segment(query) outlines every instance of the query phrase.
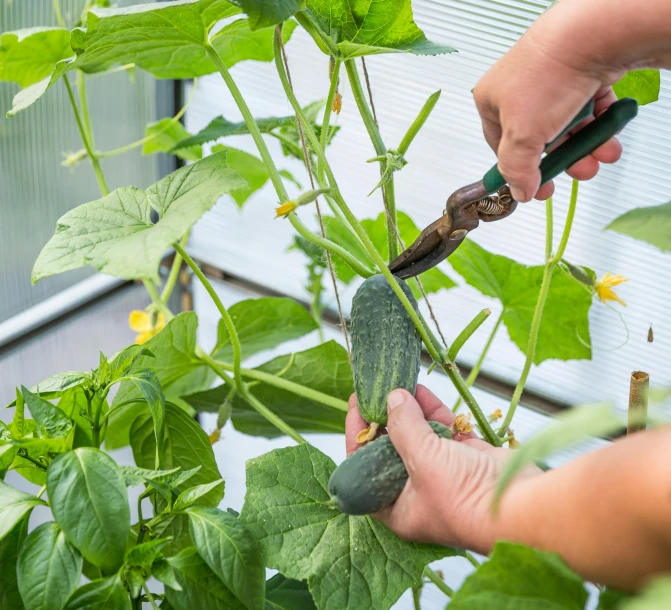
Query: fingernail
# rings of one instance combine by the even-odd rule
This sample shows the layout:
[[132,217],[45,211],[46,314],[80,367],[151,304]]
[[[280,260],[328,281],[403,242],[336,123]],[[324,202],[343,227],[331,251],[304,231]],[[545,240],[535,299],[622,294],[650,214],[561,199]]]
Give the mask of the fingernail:
[[529,200],[524,190],[516,187],[511,187],[511,194],[512,196],[516,201],[525,202]]
[[399,390],[393,390],[389,395],[387,400],[388,408],[390,411],[399,406],[403,404],[405,400],[405,397],[403,392]]

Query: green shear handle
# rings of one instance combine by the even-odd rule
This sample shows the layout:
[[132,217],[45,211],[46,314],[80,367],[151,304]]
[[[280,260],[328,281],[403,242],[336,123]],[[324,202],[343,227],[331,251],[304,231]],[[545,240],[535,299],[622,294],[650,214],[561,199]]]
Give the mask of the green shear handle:
[[[541,186],[565,171],[575,163],[590,154],[620,131],[630,121],[638,114],[638,104],[636,100],[631,98],[623,98],[613,104],[603,113],[543,158],[540,165],[541,177]],[[483,183],[486,190],[491,193],[497,191],[505,185],[506,181],[498,170],[498,166],[494,165],[483,177]],[[591,101],[575,118],[556,140],[546,146],[546,150],[550,147],[560,138],[585,118],[593,113],[593,101]]]

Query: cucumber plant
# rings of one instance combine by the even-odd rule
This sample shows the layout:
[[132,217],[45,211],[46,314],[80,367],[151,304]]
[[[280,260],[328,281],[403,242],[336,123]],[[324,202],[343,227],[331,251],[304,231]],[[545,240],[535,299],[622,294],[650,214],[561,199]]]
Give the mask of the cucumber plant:
[[[412,220],[397,208],[394,185],[410,145],[440,98],[432,94],[396,149],[385,145],[359,77],[359,61],[379,53],[406,53],[429,56],[455,51],[450,47],[429,41],[413,20],[410,0],[383,0],[354,7],[344,0],[182,0],[115,8],[109,0],[82,0],[74,17],[53,0],[56,27],[36,23],[34,28],[0,33],[0,79],[20,86],[7,116],[24,112],[56,86],[66,89],[83,146],[65,164],[91,163],[101,196],[66,212],[34,264],[33,281],[88,265],[106,274],[144,282],[150,302],[143,344],[101,356],[92,371],[59,373],[29,389],[18,384],[10,423],[0,425],[0,607],[5,610],[101,608],[291,608],[388,609],[412,586],[416,607],[424,580],[441,588],[455,606],[467,608],[475,596],[492,609],[532,595],[542,604],[582,609],[587,601],[584,583],[553,555],[502,542],[484,565],[459,549],[404,542],[374,518],[343,513],[368,513],[392,501],[408,476],[387,438],[377,439],[341,468],[365,472],[382,460],[382,481],[367,476],[360,490],[342,488],[343,470],[301,436],[307,432],[342,433],[350,393],[371,393],[369,421],[384,425],[384,386],[370,376],[366,361],[377,357],[359,325],[377,311],[362,298],[354,305],[353,374],[347,350],[334,340],[275,358],[256,368],[242,366],[249,357],[322,328],[323,284],[330,274],[335,290],[359,278],[384,287],[384,303],[394,312],[384,336],[395,333],[413,353],[400,372],[383,362],[383,376],[414,389],[421,345],[451,380],[487,442],[500,447],[510,440],[509,427],[532,365],[550,358],[591,358],[587,314],[599,289],[593,272],[563,260],[579,192],[575,182],[559,247],[553,251],[552,200],[547,203],[546,261],[530,268],[466,242],[451,259],[453,269],[469,284],[502,304],[480,360],[466,381],[455,364],[460,346],[487,320],[488,312],[479,313],[448,347],[438,327],[439,340],[415,300],[457,285],[439,268],[405,285],[392,277],[386,264],[420,232]],[[297,246],[309,256],[311,311],[289,298],[254,298],[227,308],[186,247],[190,227],[224,195],[240,206],[268,182],[273,186],[283,215],[297,232]],[[191,79],[219,73],[241,113],[242,123],[217,117],[199,133],[188,134],[180,122],[189,102],[174,116],[148,125],[143,138],[120,148],[101,152],[95,143],[87,94],[87,79],[136,68],[160,79]],[[346,76],[379,164],[383,212],[375,219],[358,219],[344,199],[326,152],[339,127],[331,123],[341,101],[337,83]],[[288,446],[248,461],[247,494],[242,514],[218,508],[226,498],[210,439],[191,416],[198,411],[218,412],[220,427],[228,420],[245,435],[286,436]],[[501,325],[526,356],[526,364],[502,426],[495,430],[469,390]],[[292,89],[285,46],[298,26],[308,31],[329,68],[330,84],[325,103],[301,104]],[[293,113],[289,116],[253,117],[230,68],[246,60],[273,62]],[[139,150],[146,154],[169,152],[189,163],[144,190],[129,185],[110,191],[104,170],[106,158]],[[197,314],[172,312],[168,304],[182,265],[187,266],[212,299],[220,316],[216,346],[208,352],[196,344]],[[428,565],[442,557],[462,557],[477,568],[459,591],[452,591]],[[621,82],[618,93],[652,102],[659,87],[659,73],[646,70]],[[307,190],[269,154],[267,139],[281,142],[283,154],[302,160],[312,185]],[[328,206],[319,234],[308,229],[299,218],[320,201]],[[534,441],[512,462],[508,476],[548,445]],[[228,136],[250,135],[258,151],[258,157],[228,145]],[[131,446],[135,466],[119,466],[105,450]],[[640,237],[636,216],[619,219],[611,228]],[[4,479],[15,472],[36,487],[32,494],[18,489]],[[50,513],[50,520],[31,530],[28,521],[34,508]],[[159,265],[169,249],[175,253],[168,277],[162,282]],[[622,600],[617,591],[602,595],[604,607]],[[137,507],[129,507],[128,488],[140,489]],[[571,420],[558,424],[573,433],[554,437],[576,440]],[[554,330],[567,323],[578,330],[575,336]],[[360,492],[381,502],[361,505]],[[650,591],[652,598],[665,594],[663,586]],[[217,140],[208,156],[202,147]],[[267,580],[266,567],[280,572]],[[524,563],[523,577],[512,567]]]

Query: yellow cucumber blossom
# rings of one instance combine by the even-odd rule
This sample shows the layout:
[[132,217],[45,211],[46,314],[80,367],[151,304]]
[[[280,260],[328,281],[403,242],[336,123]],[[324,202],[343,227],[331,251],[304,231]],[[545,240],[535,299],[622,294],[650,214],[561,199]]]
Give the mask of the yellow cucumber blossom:
[[299,207],[313,202],[321,195],[330,193],[332,189],[317,189],[315,190],[311,190],[301,194],[299,197],[294,200],[290,200],[282,204],[276,208],[276,218],[285,217]]
[[459,414],[456,418],[453,426],[455,435],[464,435],[468,434],[473,430],[473,426],[471,422],[471,414],[469,413],[467,414]]
[[342,107],[342,98],[341,94],[336,91],[332,104],[332,111],[336,113],[335,114],[339,115],[341,111]]
[[281,205],[276,208],[276,218],[285,217],[296,209],[296,205],[294,201],[289,201]]
[[129,327],[138,334],[136,337],[136,344],[143,344],[163,329],[165,325],[165,319],[163,313],[152,311],[150,312],[142,310],[132,310],[129,315]]
[[495,422],[503,417],[501,409],[497,409],[489,416],[488,421],[491,423]]
[[620,275],[614,275],[607,271],[602,278],[594,282],[595,293],[601,301],[605,303],[609,301],[616,301],[626,307],[626,303],[611,288],[629,280]]

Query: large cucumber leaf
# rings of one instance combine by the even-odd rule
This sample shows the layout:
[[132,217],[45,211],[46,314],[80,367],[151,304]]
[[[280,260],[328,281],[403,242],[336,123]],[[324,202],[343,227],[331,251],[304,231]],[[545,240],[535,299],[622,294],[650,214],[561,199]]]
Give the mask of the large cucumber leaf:
[[[470,240],[466,240],[448,259],[454,269],[472,286],[484,295],[498,299],[504,308],[503,320],[511,339],[522,352],[526,354],[532,320],[540,289],[544,270],[544,266],[526,266],[504,256],[492,254]],[[592,302],[592,294],[581,284],[568,274],[556,271],[553,276],[545,305],[533,362],[537,365],[548,359],[591,359],[588,313]]]
[[415,24],[412,11],[411,0],[385,0],[354,2],[347,0],[306,0],[307,8],[303,17],[297,16],[322,49],[325,41],[331,53],[337,51],[341,57],[346,59],[366,55],[385,53],[411,53],[419,55],[435,55],[455,52],[455,48],[430,42],[419,27]]
[[502,610],[512,608],[523,608],[527,610],[584,610],[588,595],[582,579],[565,565],[558,555],[529,548],[522,545],[505,542],[498,542],[489,560],[481,565],[475,572],[466,579],[449,604],[450,610]]
[[[158,271],[161,260],[169,246],[183,235],[189,227],[225,193],[246,186],[244,180],[227,165],[225,152],[212,155],[202,160],[177,170],[150,187],[146,191],[133,187],[123,187],[102,198],[76,207],[58,220],[56,232],[40,253],[33,270],[33,282],[49,276],[90,264],[102,272],[127,279],[149,279],[160,282]],[[159,222],[152,223],[152,211],[158,212]]]
[[342,610],[388,610],[405,590],[419,582],[425,566],[432,561],[460,553],[451,548],[403,541],[373,517],[353,517],[342,514],[331,504],[326,485],[336,466],[329,457],[310,445],[302,445],[276,450],[247,462],[247,491],[241,518],[260,543],[268,566],[277,569],[288,578],[306,581],[318,609],[335,608]]
[[605,228],[611,230],[645,242],[654,246],[665,252],[671,252],[671,201],[661,205],[636,208],[625,213],[614,220]]
[[626,97],[634,98],[638,101],[639,105],[645,105],[657,101],[659,98],[661,79],[659,70],[655,69],[642,69],[629,72],[619,81],[612,86],[619,99]]
[[235,4],[241,7],[244,12],[249,16],[250,25],[253,30],[270,26],[283,22],[290,18],[304,4],[304,0],[230,0]]

